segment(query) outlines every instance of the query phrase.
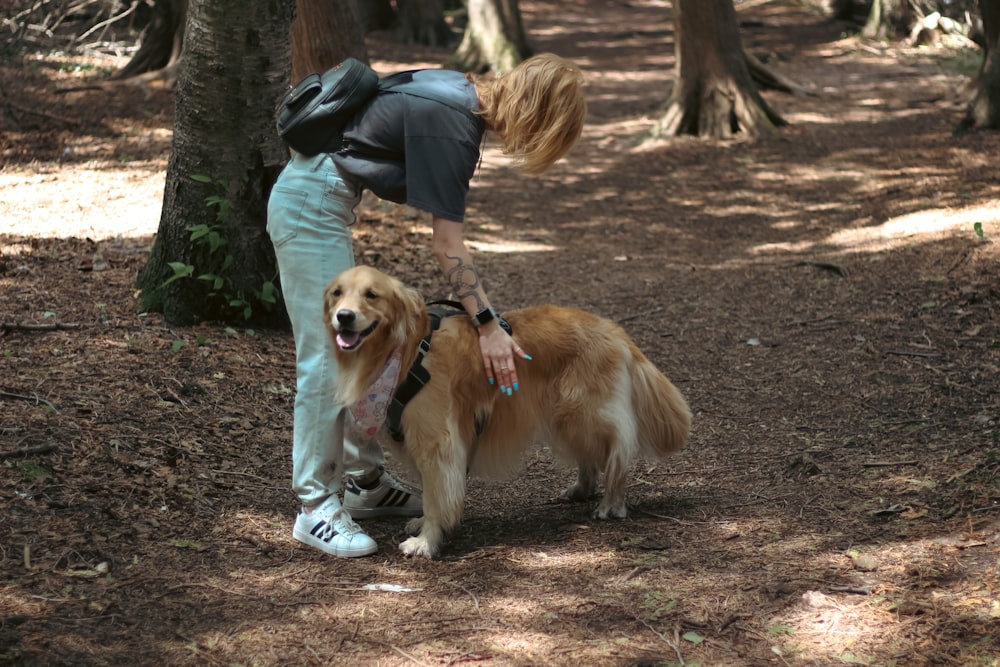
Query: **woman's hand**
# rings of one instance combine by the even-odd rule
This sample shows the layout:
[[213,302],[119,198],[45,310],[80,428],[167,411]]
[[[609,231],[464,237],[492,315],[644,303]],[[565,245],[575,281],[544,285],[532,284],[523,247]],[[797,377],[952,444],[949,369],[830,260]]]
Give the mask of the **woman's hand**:
[[479,339],[485,370],[488,380],[492,384],[497,383],[502,393],[511,396],[513,392],[518,390],[519,382],[515,365],[515,356],[527,360],[532,360],[509,334],[494,320],[479,327]]
[[[454,295],[471,316],[487,309],[489,305],[482,283],[462,236],[463,224],[434,216],[433,221],[432,249],[446,277]],[[480,346],[487,378],[491,384],[498,384],[501,392],[509,396],[520,387],[514,362],[516,356],[526,360],[531,359],[499,324],[498,320],[494,319],[478,327]]]

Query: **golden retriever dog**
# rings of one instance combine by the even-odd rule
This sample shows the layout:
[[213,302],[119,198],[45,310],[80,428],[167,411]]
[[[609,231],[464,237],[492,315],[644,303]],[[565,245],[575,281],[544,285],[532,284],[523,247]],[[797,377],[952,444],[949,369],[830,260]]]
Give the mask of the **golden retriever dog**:
[[[508,397],[486,379],[476,328],[468,316],[444,317],[422,362],[431,379],[402,410],[401,423],[404,441],[399,452],[415,466],[423,485],[423,516],[406,524],[410,537],[399,545],[410,556],[437,557],[446,534],[460,523],[468,473],[495,475],[511,468],[528,447],[538,441],[547,443],[556,455],[578,466],[578,481],[562,493],[563,499],[586,500],[595,496],[600,472],[604,475],[604,494],[592,515],[599,519],[626,517],[626,479],[633,461],[642,455],[660,458],[685,446],[692,416],[680,391],[650,362],[618,324],[580,310],[547,305],[505,312],[514,337],[533,360],[516,359],[519,389]],[[333,339],[339,368],[337,400],[346,406],[364,398],[394,353],[401,353],[400,382],[418,355],[420,341],[430,332],[430,319],[424,301],[416,291],[372,267],[357,266],[335,277],[324,293],[325,322]]]

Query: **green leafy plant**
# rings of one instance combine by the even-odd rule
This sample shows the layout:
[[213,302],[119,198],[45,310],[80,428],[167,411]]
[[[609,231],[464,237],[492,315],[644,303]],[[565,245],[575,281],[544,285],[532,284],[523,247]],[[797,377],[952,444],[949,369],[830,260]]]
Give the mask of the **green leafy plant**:
[[173,273],[164,281],[163,287],[179,280],[194,279],[208,284],[207,298],[222,314],[239,315],[248,320],[253,316],[253,303],[277,304],[277,289],[272,281],[266,281],[257,289],[248,291],[235,285],[232,270],[235,258],[228,250],[229,243],[224,234],[231,204],[225,196],[228,188],[227,183],[204,175],[192,175],[191,180],[211,187],[216,191],[205,198],[206,206],[215,209],[215,221],[211,224],[199,224],[186,227],[195,250],[197,265],[178,261],[167,263]]
[[667,595],[659,591],[655,591],[645,595],[640,604],[647,613],[649,620],[658,620],[673,611],[678,606],[678,600]]
[[53,475],[47,468],[32,460],[28,460],[21,464],[20,468],[22,474],[27,480],[34,481],[51,479]]
[[943,64],[945,68],[958,74],[970,77],[976,76],[982,67],[983,57],[982,51],[978,48],[963,48],[957,50],[953,53],[952,57],[944,60]]

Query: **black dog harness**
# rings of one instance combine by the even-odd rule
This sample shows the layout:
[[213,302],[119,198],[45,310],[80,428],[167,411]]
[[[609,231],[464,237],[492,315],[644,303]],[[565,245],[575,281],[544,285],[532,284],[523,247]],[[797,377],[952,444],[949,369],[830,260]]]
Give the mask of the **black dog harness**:
[[[428,302],[428,314],[430,318],[430,332],[420,341],[417,355],[406,376],[397,388],[387,409],[386,427],[393,439],[401,443],[404,439],[401,421],[402,413],[406,406],[430,380],[430,374],[423,366],[423,358],[430,351],[432,335],[439,327],[443,318],[465,314],[464,308],[459,302],[446,300]],[[498,317],[499,325],[511,336],[513,330],[503,317]]]

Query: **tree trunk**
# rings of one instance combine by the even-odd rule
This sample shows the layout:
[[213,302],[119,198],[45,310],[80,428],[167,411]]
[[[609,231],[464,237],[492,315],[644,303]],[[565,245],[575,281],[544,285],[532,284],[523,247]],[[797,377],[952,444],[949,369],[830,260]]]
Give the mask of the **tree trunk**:
[[468,0],[468,23],[461,43],[450,60],[449,65],[463,71],[485,72],[491,69],[498,72],[510,70],[533,53],[527,42],[517,0]]
[[176,65],[182,55],[183,35],[188,0],[155,0],[152,9],[152,19],[147,27],[139,48],[127,64],[119,71],[113,75],[112,79],[123,79]]
[[852,20],[856,7],[855,0],[796,0],[796,4],[800,5],[823,16],[837,20]]
[[873,0],[868,19],[862,31],[862,36],[869,39],[888,39],[904,34],[908,34],[916,19],[911,0]]
[[292,63],[291,82],[297,82],[309,73],[326,71],[350,56],[366,62],[368,58],[360,12],[356,0],[298,0],[292,30]]
[[716,138],[729,138],[742,131],[753,138],[786,122],[767,105],[754,86],[741,44],[732,0],[673,0],[674,16],[676,67],[675,83],[664,114],[653,133],[658,137],[688,134]]
[[977,128],[1000,129],[1000,2],[983,0],[980,4],[985,42],[984,57],[976,84],[975,95],[967,110],[966,115],[959,127],[960,131]]
[[448,47],[452,42],[453,36],[450,28],[445,20],[444,11],[445,7],[444,0],[397,0],[397,29],[398,39],[405,44],[418,44],[436,47]]
[[396,12],[390,0],[357,0],[357,3],[361,18],[362,25],[366,33],[372,31],[388,29],[395,23],[396,17]]
[[185,36],[185,51],[178,79],[174,135],[158,232],[149,260],[137,278],[140,310],[163,313],[168,323],[184,325],[204,320],[279,325],[285,321],[284,311],[276,304],[270,287],[276,273],[273,249],[265,230],[265,203],[278,169],[287,158],[287,150],[274,129],[274,110],[286,87],[290,61],[290,27],[294,12],[294,0],[191,0]]

